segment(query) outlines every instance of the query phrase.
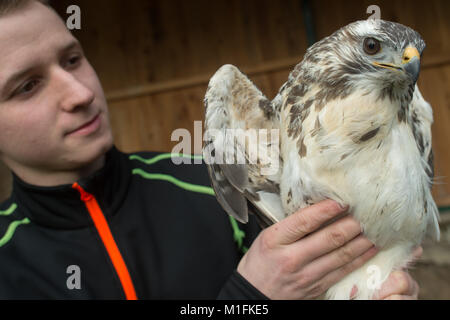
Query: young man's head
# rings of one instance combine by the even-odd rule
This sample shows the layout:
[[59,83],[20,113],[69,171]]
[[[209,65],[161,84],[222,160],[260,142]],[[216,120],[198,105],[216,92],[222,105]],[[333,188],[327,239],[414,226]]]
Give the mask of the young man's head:
[[104,153],[114,144],[109,124],[107,105],[101,85],[95,72],[84,56],[81,46],[71,34],[62,20],[55,12],[41,1],[33,0],[0,0],[0,157],[12,171],[28,183],[40,185],[53,185],[70,183],[97,170],[103,165]]

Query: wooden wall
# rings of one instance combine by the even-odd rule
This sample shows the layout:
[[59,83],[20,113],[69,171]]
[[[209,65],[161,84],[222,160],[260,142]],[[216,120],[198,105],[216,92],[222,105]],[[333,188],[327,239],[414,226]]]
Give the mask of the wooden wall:
[[[177,142],[170,142],[171,132],[177,128],[186,128],[192,132],[194,120],[203,120],[203,98],[208,80],[220,66],[226,63],[235,64],[251,78],[269,98],[273,98],[281,85],[286,81],[288,73],[301,58],[308,46],[304,22],[303,0],[94,0],[53,0],[58,11],[65,17],[65,8],[70,4],[80,5],[82,14],[82,30],[73,32],[81,41],[89,59],[98,73],[107,95],[116,145],[122,150],[128,152],[142,150],[170,151]],[[434,195],[440,205],[450,205],[450,154],[449,150],[450,130],[450,3],[445,0],[423,1],[374,1],[342,0],[338,1],[310,0],[310,6],[317,39],[324,37],[344,25],[353,21],[367,18],[366,9],[369,5],[376,4],[381,8],[381,18],[402,23],[419,31],[427,43],[419,85],[424,96],[434,107],[433,141],[435,153],[436,175],[445,177],[438,180],[442,183],[435,186]]]

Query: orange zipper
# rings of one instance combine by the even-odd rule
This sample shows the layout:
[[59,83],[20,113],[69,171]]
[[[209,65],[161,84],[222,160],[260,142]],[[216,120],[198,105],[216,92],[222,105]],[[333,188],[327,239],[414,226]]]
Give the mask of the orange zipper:
[[84,202],[97,230],[110,258],[119,278],[127,300],[137,300],[136,292],[126,265],[114,239],[103,213],[97,201],[93,195],[85,191],[78,183],[74,183],[72,187],[80,192],[82,201]]

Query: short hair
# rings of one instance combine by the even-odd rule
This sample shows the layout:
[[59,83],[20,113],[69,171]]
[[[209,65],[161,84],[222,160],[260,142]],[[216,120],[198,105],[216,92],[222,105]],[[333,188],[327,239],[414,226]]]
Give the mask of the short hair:
[[22,8],[26,5],[32,1],[36,1],[41,3],[47,6],[50,6],[49,1],[50,0],[0,0],[0,17],[17,10]]

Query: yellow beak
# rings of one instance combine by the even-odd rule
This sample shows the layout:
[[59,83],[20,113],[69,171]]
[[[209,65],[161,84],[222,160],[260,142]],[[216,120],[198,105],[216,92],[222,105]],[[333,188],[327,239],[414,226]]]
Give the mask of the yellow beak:
[[420,55],[418,51],[415,47],[407,47],[404,52],[402,58],[402,64],[405,64],[409,62],[412,58],[417,57],[420,61]]
[[417,81],[419,75],[420,69],[420,55],[416,47],[407,47],[404,51],[402,57],[402,64],[401,66],[389,63],[373,62],[373,64],[379,67],[400,71],[406,72],[411,78],[414,83]]

